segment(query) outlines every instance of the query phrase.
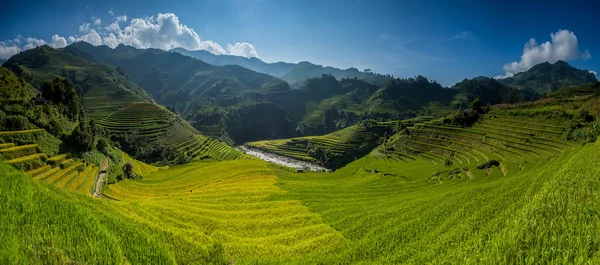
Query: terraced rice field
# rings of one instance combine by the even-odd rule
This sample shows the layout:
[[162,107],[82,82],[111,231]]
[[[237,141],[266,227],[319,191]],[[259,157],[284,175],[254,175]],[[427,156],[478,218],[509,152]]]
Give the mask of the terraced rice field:
[[[107,90],[107,87],[103,86],[94,86],[86,92],[82,99],[83,101],[83,105],[86,111],[86,117],[98,120],[102,119],[121,109],[134,103],[140,102],[144,101],[142,99],[132,92],[124,90],[120,91],[113,91]],[[119,93],[119,96],[110,96],[109,93]]]
[[[269,140],[247,143],[246,146],[281,155],[305,161],[313,162],[316,160],[308,154],[309,149],[307,145],[311,144],[325,150],[328,150],[339,153],[349,152],[351,150],[357,149],[365,142],[365,138],[369,133],[368,129],[360,125],[356,125],[322,136],[300,137],[296,138],[275,140]],[[395,122],[385,122],[378,126],[392,128],[395,126]]]
[[556,124],[552,125],[538,123],[535,119],[500,116],[493,114],[487,114],[475,125],[468,128],[462,128],[430,122],[420,123],[408,128],[410,133],[394,136],[401,139],[394,139],[385,146],[379,147],[378,152],[389,158],[393,158],[401,161],[410,162],[416,157],[420,157],[429,161],[434,164],[443,163],[446,158],[451,158],[456,166],[465,166],[484,162],[492,159],[496,160],[519,161],[517,167],[522,167],[528,159],[532,159],[552,156],[573,146],[563,140],[568,124]]
[[[277,178],[264,162],[255,160],[235,160],[212,163],[197,162],[186,165],[172,167],[167,170],[161,170],[139,181],[123,181],[116,185],[110,185],[105,191],[106,196],[122,201],[114,204],[114,210],[125,216],[150,227],[185,239],[185,243],[193,247],[205,245],[215,240],[221,240],[230,257],[245,257],[245,261],[260,260],[262,256],[268,260],[281,260],[324,251],[343,245],[347,242],[342,235],[324,223],[320,217],[310,212],[297,200],[270,200],[271,196],[280,195],[286,193],[276,185]],[[185,257],[180,261],[186,263]]]
[[139,135],[154,139],[163,135],[166,131],[170,129],[173,117],[170,113],[158,106],[150,103],[136,103],[123,108],[103,119],[98,121],[98,124],[113,133],[126,133],[136,131]]
[[[14,143],[2,143],[0,146],[1,161],[4,158],[5,163],[25,172],[30,176],[42,182],[67,190],[76,191],[89,195],[94,183],[98,169],[95,165],[88,166],[71,158],[69,154],[61,154],[51,157],[40,151],[37,144],[31,144],[17,145]],[[22,131],[0,132],[6,135],[19,135],[34,134],[40,132],[39,130],[26,130]]]
[[251,157],[246,155],[225,143],[225,142],[219,140],[211,137],[207,137],[197,134],[182,142],[171,146],[178,152],[184,153],[196,160],[202,160],[206,159],[221,160],[246,159],[251,159]]
[[[0,196],[12,196],[13,200],[25,203],[29,212],[24,217],[19,207],[3,209],[0,225],[35,224],[6,235],[10,253],[25,263],[68,260],[81,263],[207,263],[264,264],[310,263],[327,264],[351,263],[372,264],[475,263],[479,264],[564,263],[595,264],[599,262],[600,252],[594,246],[600,239],[598,187],[600,144],[577,145],[560,139],[561,125],[531,122],[521,118],[489,116],[471,129],[423,124],[410,128],[411,138],[406,144],[415,154],[389,154],[385,157],[376,151],[332,173],[298,173],[257,160],[198,161],[152,172],[140,180],[125,180],[105,188],[105,194],[117,200],[98,200],[28,183],[28,177],[12,173],[0,161],[0,172],[9,177],[0,183]],[[87,186],[77,175],[90,176],[97,168],[83,168],[74,161],[68,168],[45,166],[29,173],[49,185],[80,191]],[[460,172],[449,175],[441,159],[450,156],[451,151]],[[479,170],[474,166],[488,159],[498,159],[502,166]],[[52,248],[42,235],[53,234]],[[61,156],[55,161],[67,161],[69,156]],[[483,134],[479,126],[487,126]]]

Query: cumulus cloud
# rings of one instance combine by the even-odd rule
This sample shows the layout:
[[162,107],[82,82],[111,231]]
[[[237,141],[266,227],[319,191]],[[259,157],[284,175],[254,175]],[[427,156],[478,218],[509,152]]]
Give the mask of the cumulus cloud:
[[589,52],[580,50],[578,40],[575,34],[568,30],[559,30],[556,32],[550,34],[551,40],[540,44],[539,45],[533,37],[524,46],[523,53],[520,61],[508,63],[503,66],[503,68],[506,74],[497,78],[512,76],[516,73],[526,71],[535,65],[544,62],[554,63],[559,60],[568,61],[582,59],[589,59],[591,56]]
[[109,10],[108,13],[110,16],[114,16],[114,12],[111,10]]
[[127,20],[127,16],[125,15],[121,15],[123,16],[119,16],[115,17],[115,20],[118,22],[126,22]]
[[20,49],[17,45],[4,42],[0,42],[0,58],[6,59],[17,53],[21,51],[21,47]]
[[90,23],[84,23],[78,27],[79,31],[82,32],[87,32],[89,31]]
[[241,42],[238,42],[233,45],[229,44],[227,46],[228,54],[233,55],[241,56],[249,58],[254,57],[258,57],[258,54],[255,49],[253,45],[245,42],[239,43]]
[[[71,43],[82,41],[95,45],[105,45],[114,48],[121,44],[130,45],[137,48],[156,48],[166,50],[174,48],[182,48],[190,50],[206,50],[214,54],[227,54],[248,57],[258,57],[258,53],[252,44],[245,42],[238,42],[234,44],[227,44],[226,49],[215,41],[201,39],[195,30],[181,23],[176,15],[172,13],[160,13],[155,16],[129,19],[126,15],[115,17],[113,12],[109,10],[113,22],[102,28],[91,29],[90,25],[100,26],[102,21],[93,17],[90,22],[85,22],[78,27],[79,33],[67,38],[54,34],[49,45],[56,48],[61,48]],[[0,56],[6,57],[24,50],[46,44],[43,39],[27,38],[25,46],[19,48],[18,42],[24,40],[19,36],[16,40],[2,43],[0,47]]]
[[47,42],[42,39],[33,38],[29,37],[30,38],[26,38],[26,40],[27,44],[23,47],[23,50],[27,50],[30,49],[40,46],[47,44],[45,43]]
[[58,35],[59,34],[54,34],[52,37],[52,39],[51,46],[55,48],[62,48],[66,46],[67,46],[67,39]]

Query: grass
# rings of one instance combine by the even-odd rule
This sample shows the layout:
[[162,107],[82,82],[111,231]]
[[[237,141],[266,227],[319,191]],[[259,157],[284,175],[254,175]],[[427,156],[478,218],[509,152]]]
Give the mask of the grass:
[[[34,261],[40,258],[59,258],[72,261],[99,262],[114,258],[131,261],[145,258],[146,262],[188,263],[207,259],[210,252],[225,260],[233,260],[238,264],[257,263],[426,263],[434,261],[438,263],[597,263],[599,249],[592,247],[597,243],[599,200],[597,192],[599,170],[594,166],[600,152],[600,145],[589,144],[584,147],[571,148],[546,159],[530,159],[523,169],[503,162],[509,170],[505,176],[500,168],[493,167],[489,172],[469,167],[470,180],[464,171],[454,178],[445,173],[433,178],[428,177],[446,169],[442,165],[434,166],[423,158],[402,162],[371,156],[364,157],[333,173],[293,173],[287,169],[254,160],[234,160],[218,162],[197,162],[158,170],[138,181],[126,180],[108,187],[104,193],[117,200],[91,200],[33,182],[26,176],[0,165],[0,171],[14,175],[0,185],[19,185],[1,194],[30,204],[42,198],[48,207],[30,208],[35,214],[15,215],[15,210],[2,209],[14,218],[27,218],[33,227],[2,235],[11,242],[10,247],[2,256],[11,261]],[[17,250],[26,248],[20,236],[25,231],[30,234],[31,249],[46,249],[37,252]],[[48,229],[55,232],[51,249],[41,235],[49,233]],[[126,242],[130,243],[147,240],[153,244],[137,242],[136,249],[125,251]],[[94,237],[93,245],[74,243]],[[2,215],[3,227],[14,221]],[[34,191],[16,193],[11,190],[20,188]],[[98,255],[99,250],[112,255]],[[88,220],[80,226],[78,220]]]
[[[76,162],[64,169],[46,166],[27,175],[0,160],[0,243],[0,260],[2,264],[61,263],[256,264],[471,264],[600,264],[600,186],[599,175],[600,143],[581,144],[564,140],[570,122],[556,121],[549,123],[507,106],[483,117],[483,121],[469,128],[440,125],[436,120],[425,120],[392,137],[376,150],[332,173],[294,173],[291,169],[256,160],[245,160],[217,139],[193,135],[172,145],[183,153],[208,155],[207,159],[198,159],[188,164],[156,169],[123,154],[121,161],[132,161],[144,176],[142,180],[125,180],[107,187],[104,193],[113,200],[94,199],[68,190],[89,193],[98,168]],[[316,144],[331,145],[347,135],[365,136],[357,131],[338,132],[335,137],[319,137]],[[491,159],[497,160],[499,165],[477,170],[478,165]],[[279,147],[288,142],[301,143],[300,139],[273,142]],[[343,141],[338,148],[348,148],[354,141]],[[446,158],[450,158],[455,164],[445,167]],[[291,146],[289,152],[299,150]],[[221,162],[216,158],[230,158]]]

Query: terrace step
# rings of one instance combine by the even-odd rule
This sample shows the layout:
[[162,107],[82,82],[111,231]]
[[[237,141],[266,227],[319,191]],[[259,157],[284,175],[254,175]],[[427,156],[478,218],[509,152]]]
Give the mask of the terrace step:
[[49,165],[44,165],[46,166],[39,167],[39,168],[28,171],[25,173],[27,174],[33,177],[34,177],[45,172],[46,172],[51,169],[51,166]]
[[9,147],[13,147],[16,145],[13,143],[4,143],[0,144],[0,149],[11,148]]
[[14,159],[19,157],[24,156],[30,155],[38,152],[38,145],[36,144],[30,144],[26,145],[16,146],[0,149],[0,157],[2,157],[6,159]]
[[41,158],[46,156],[46,154],[44,153],[35,153],[37,154],[33,154],[16,158],[6,161],[6,163],[10,164],[14,164],[32,161],[41,159]]

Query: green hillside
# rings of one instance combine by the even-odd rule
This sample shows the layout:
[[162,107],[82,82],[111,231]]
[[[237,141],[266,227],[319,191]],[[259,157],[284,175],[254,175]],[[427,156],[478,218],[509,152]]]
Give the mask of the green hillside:
[[478,97],[483,96],[485,90],[491,87],[495,89],[485,99],[485,103],[490,104],[519,102],[527,97],[491,81],[482,82],[477,89],[466,85],[448,89],[422,76],[405,79],[394,79],[387,77],[379,82],[369,82],[369,78],[379,76],[369,73],[358,76],[349,73],[361,73],[351,69],[339,73],[327,67],[316,66],[306,62],[300,63],[286,76],[294,76],[297,89],[291,89],[287,83],[277,78],[232,65],[214,66],[181,54],[153,49],[137,49],[130,46],[120,45],[114,49],[103,46],[93,46],[81,41],[64,48],[69,53],[92,61],[105,63],[117,68],[146,90],[158,103],[176,108],[191,125],[207,134],[227,138],[236,143],[266,139],[326,134],[355,124],[365,119],[388,120],[406,119],[422,115],[432,115],[443,116]]
[[172,113],[163,107],[150,103],[135,103],[117,111],[96,123],[109,132],[111,139],[119,144],[125,152],[132,155],[138,159],[151,163],[157,162],[162,164],[185,163],[195,159],[207,159],[224,160],[240,158],[244,155],[222,141],[201,135],[180,117]]
[[[597,202],[597,167],[593,166],[599,158],[600,146],[595,143],[582,144],[598,134],[592,130],[592,123],[580,118],[579,112],[599,99],[596,97],[495,106],[472,127],[463,127],[427,119],[405,122],[406,128],[388,140],[378,149],[332,173],[298,173],[257,160],[233,160],[217,162],[197,162],[160,169],[150,169],[142,180],[125,180],[107,187],[104,192],[111,200],[96,200],[54,188],[64,177],[47,184],[20,173],[0,161],[0,172],[7,177],[0,185],[0,199],[20,204],[2,204],[1,225],[14,228],[10,233],[2,233],[2,241],[11,243],[1,257],[6,260],[33,263],[42,261],[70,262],[129,263],[207,263],[211,262],[244,264],[265,263],[365,263],[374,264],[407,263],[462,263],[466,261],[477,263],[598,263],[598,249],[591,247],[598,241]],[[54,234],[51,240],[41,235]]]
[[4,65],[19,76],[25,79],[36,87],[41,89],[43,81],[60,77],[68,78],[74,85],[83,102],[88,118],[100,119],[121,108],[135,102],[142,102],[150,99],[143,90],[133,83],[125,76],[108,66],[91,62],[62,50],[54,49],[44,45],[12,56]]
[[357,125],[351,126],[333,133],[321,136],[314,136],[293,138],[289,139],[267,140],[247,143],[246,146],[264,151],[297,159],[316,163],[331,168],[339,168],[352,161],[368,153],[379,144],[389,135],[391,135],[397,123],[393,122],[387,122],[363,121]]

